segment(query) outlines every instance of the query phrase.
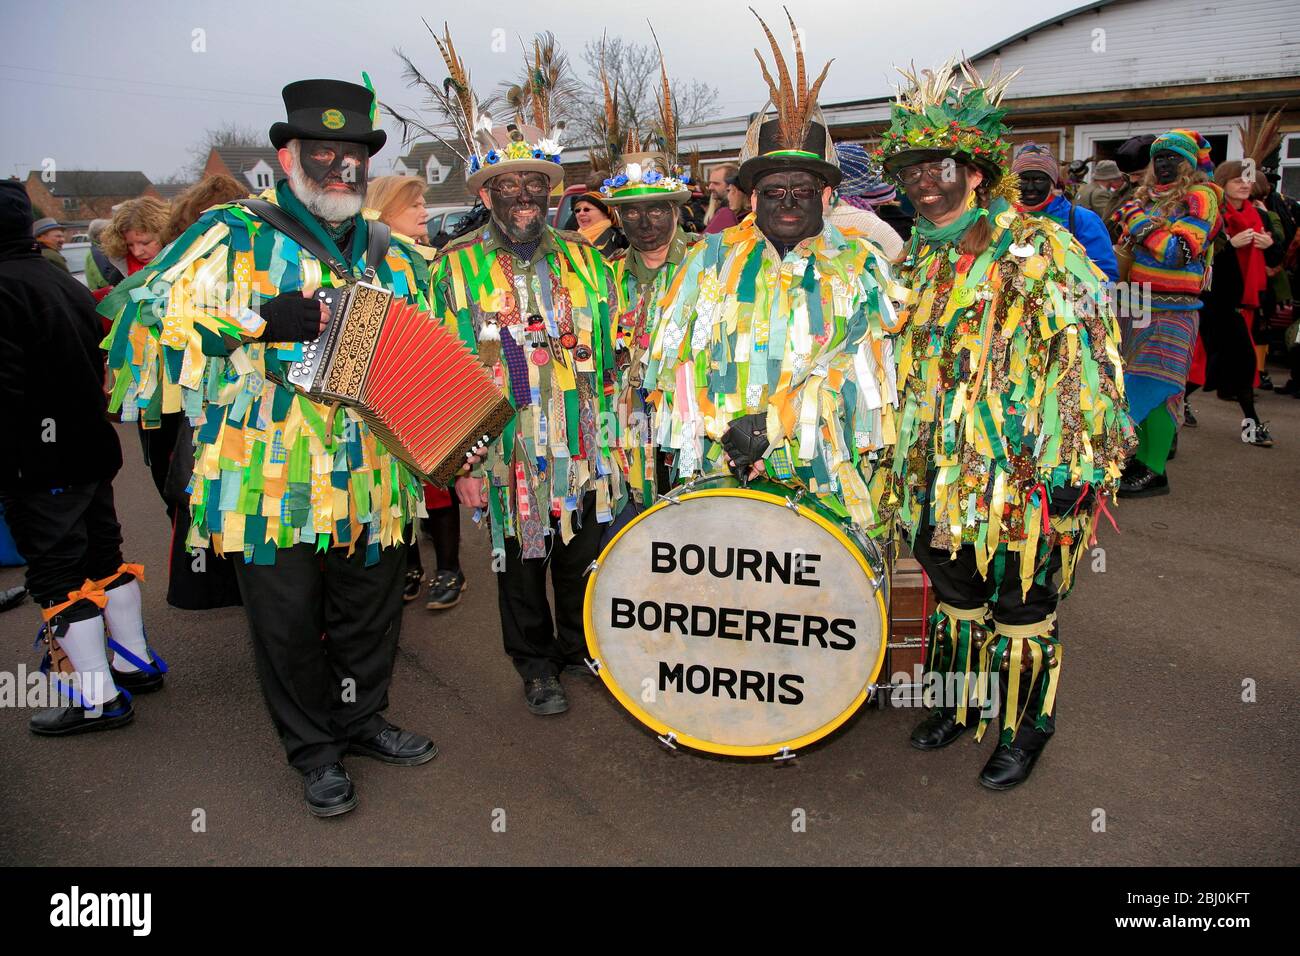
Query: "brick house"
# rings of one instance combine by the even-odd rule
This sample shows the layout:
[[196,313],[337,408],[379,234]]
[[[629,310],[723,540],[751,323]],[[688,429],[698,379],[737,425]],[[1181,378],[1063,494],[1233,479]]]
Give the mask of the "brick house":
[[25,188],[38,218],[51,217],[68,224],[85,224],[94,218],[111,218],[113,206],[128,200],[144,196],[161,197],[144,173],[139,171],[98,171],[56,170],[47,182],[43,172],[33,170],[28,175]]
[[250,193],[258,193],[273,186],[282,173],[275,149],[268,145],[263,147],[212,147],[203,171],[203,178],[212,175],[223,174],[248,185]]
[[[464,163],[450,147],[436,140],[413,143],[408,153],[393,160],[391,174],[423,177],[425,184],[425,204],[432,207],[470,205],[476,200],[465,187]],[[586,158],[587,150],[577,150],[577,154],[571,161],[566,149],[564,167],[566,186],[584,182],[590,170],[590,164]]]

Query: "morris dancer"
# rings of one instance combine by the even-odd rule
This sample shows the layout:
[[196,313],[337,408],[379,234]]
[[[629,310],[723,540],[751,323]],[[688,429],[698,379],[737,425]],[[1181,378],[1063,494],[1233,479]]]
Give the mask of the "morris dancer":
[[722,465],[723,455],[743,480],[761,473],[777,481],[810,490],[837,513],[870,530],[878,525],[867,487],[873,456],[894,436],[893,360],[883,329],[894,321],[886,291],[889,276],[873,245],[861,238],[849,238],[823,219],[823,208],[841,177],[816,97],[827,70],[807,87],[799,35],[792,21],[798,80],[792,80],[775,38],[763,23],[781,81],[775,82],[759,56],[778,116],[769,120],[761,110],[750,127],[738,176],[741,188],[753,195],[754,214],[692,247],[674,277],[653,335],[645,383],[657,405],[656,445],[675,454],[673,477],[682,480]]
[[307,807],[316,816],[334,816],[355,808],[358,797],[340,758],[349,752],[400,765],[422,764],[438,753],[430,739],[391,725],[383,717],[400,626],[407,549],[402,532],[419,509],[420,483],[388,452],[359,415],[344,407],[335,413],[278,380],[325,324],[325,307],[310,297],[319,286],[342,283],[311,250],[333,259],[354,280],[373,268],[376,283],[424,307],[429,276],[422,259],[400,240],[370,253],[371,225],[360,215],[370,157],[386,143],[386,133],[373,129],[373,92],[364,86],[332,80],[302,80],[283,88],[288,121],[274,124],[269,135],[286,178],[260,196],[293,219],[293,235],[238,205],[217,205],[100,306],[116,323],[107,340],[110,364],[117,372],[111,407],[121,406],[124,420],[156,418],[169,386],[179,386],[181,405],[195,426],[195,465],[191,488],[192,542],[231,556],[244,601],[263,693],[291,766],[303,773]]
[[[560,714],[569,708],[560,672],[587,674],[582,610],[586,571],[598,554],[603,525],[611,521],[626,498],[625,485],[611,453],[607,421],[615,368],[609,316],[616,297],[605,261],[575,233],[559,232],[545,223],[550,192],[563,180],[559,145],[549,121],[551,86],[544,82],[531,90],[531,126],[518,114],[506,128],[494,132],[492,119],[480,110],[448,31],[437,43],[450,75],[451,95],[441,83],[429,85],[461,137],[468,187],[491,210],[490,222],[445,246],[434,268],[438,300],[448,322],[493,373],[518,412],[472,476],[455,482],[461,503],[487,512],[490,520],[504,647],[523,681],[526,706],[534,715]],[[536,68],[544,76],[551,48],[538,46]],[[557,596],[554,618],[547,596],[547,567]]]
[[[959,77],[952,62],[919,78],[908,71],[878,152],[886,171],[900,182],[919,215],[897,276],[910,290],[897,349],[900,425],[890,467],[879,469],[874,486],[883,512],[894,514],[941,602],[932,620],[927,682],[940,677],[957,692],[915,728],[910,741],[919,749],[936,749],[955,741],[976,719],[971,696],[983,704],[992,694],[988,676],[1006,662],[1001,740],[978,778],[987,787],[1004,790],[1025,780],[1052,732],[1061,658],[1055,612],[1095,526],[1101,496],[1113,495],[1133,434],[1125,409],[1116,324],[1110,313],[1102,275],[1067,232],[1048,219],[1016,213],[1015,177],[1008,170],[1010,143],[999,102],[1012,76],[983,83],[965,64]],[[985,706],[975,739],[981,738],[993,714]]]

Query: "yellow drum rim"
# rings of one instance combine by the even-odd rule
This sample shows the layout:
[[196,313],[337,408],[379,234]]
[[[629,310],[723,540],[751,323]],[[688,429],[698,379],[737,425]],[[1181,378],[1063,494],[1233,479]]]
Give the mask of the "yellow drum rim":
[[[813,731],[789,740],[757,745],[730,745],[697,738],[669,726],[646,711],[613,680],[603,662],[593,623],[594,592],[600,570],[606,556],[624,534],[648,516],[664,508],[676,507],[675,502],[664,500],[634,516],[605,546],[589,576],[585,591],[583,613],[586,646],[592,659],[601,662],[598,674],[605,686],[624,708],[642,724],[661,735],[673,734],[673,742],[703,752],[736,757],[761,757],[800,749],[829,735],[841,726],[861,708],[882,668],[888,641],[888,627],[884,586],[874,588],[874,601],[879,618],[880,638],[877,657],[864,686],[846,708],[825,724]],[[859,544],[832,521],[813,509],[794,500],[793,505],[799,514],[813,521],[833,536],[852,554],[869,582],[877,577],[860,548]],[[737,497],[760,501],[789,510],[793,499],[751,488],[717,488],[685,492],[676,498],[676,502],[708,497]]]

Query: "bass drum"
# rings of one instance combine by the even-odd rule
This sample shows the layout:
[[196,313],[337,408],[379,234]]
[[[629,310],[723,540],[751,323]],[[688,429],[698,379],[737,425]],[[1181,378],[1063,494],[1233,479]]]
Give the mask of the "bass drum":
[[623,707],[667,743],[731,757],[785,756],[831,733],[858,711],[874,689],[886,649],[886,587],[883,563],[875,544],[809,494],[761,480],[743,488],[730,477],[701,480],[683,486],[629,522],[606,546],[589,576],[585,599],[586,641],[602,680]]

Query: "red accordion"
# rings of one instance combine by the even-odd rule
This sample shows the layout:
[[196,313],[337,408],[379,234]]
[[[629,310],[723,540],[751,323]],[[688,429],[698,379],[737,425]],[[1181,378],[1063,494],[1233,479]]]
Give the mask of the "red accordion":
[[497,438],[514,415],[513,408],[477,357],[437,320],[384,289],[364,282],[317,290],[316,297],[326,303],[332,315],[320,338],[303,344],[303,356],[289,364],[285,379],[315,400],[346,405],[354,409],[393,454],[424,479],[445,486],[455,478],[472,447]]

